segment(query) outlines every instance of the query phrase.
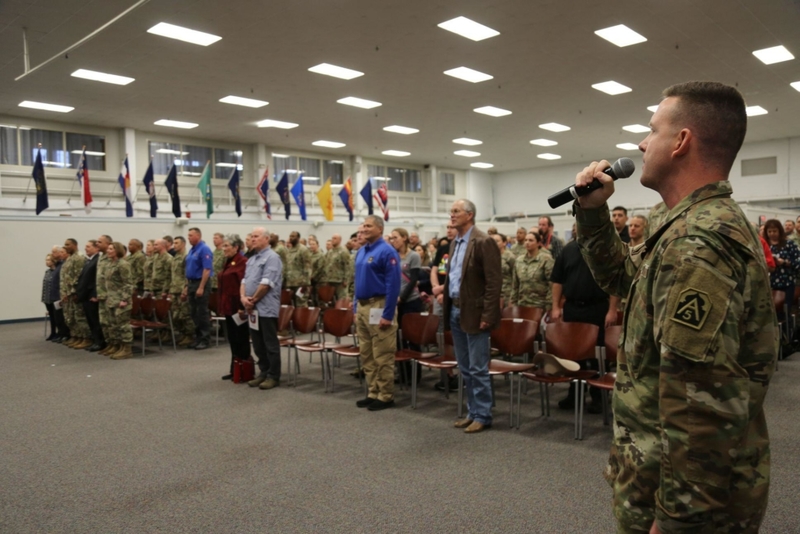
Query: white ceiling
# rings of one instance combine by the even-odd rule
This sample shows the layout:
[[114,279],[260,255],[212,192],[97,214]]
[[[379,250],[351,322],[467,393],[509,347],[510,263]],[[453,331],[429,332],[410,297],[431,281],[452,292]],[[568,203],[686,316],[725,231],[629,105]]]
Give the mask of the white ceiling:
[[[322,152],[461,168],[473,161],[492,162],[499,171],[618,157],[629,153],[616,148],[616,143],[640,141],[643,135],[622,131],[622,125],[649,122],[648,106],[658,103],[661,90],[672,83],[697,79],[716,80],[737,85],[750,105],[762,105],[770,114],[750,119],[747,142],[800,135],[800,94],[788,85],[800,79],[800,3],[788,0],[578,0],[514,0],[324,0],[152,0],[77,49],[15,83],[14,78],[23,72],[22,28],[27,26],[32,67],[74,43],[132,5],[135,0],[4,0],[0,5],[0,114],[160,132],[154,121],[164,118],[200,123],[195,130],[162,129],[168,134],[249,143],[260,142],[272,147],[321,152],[310,144],[319,138],[347,143],[347,148]],[[145,33],[161,20],[222,36],[222,40],[206,48]],[[438,28],[437,24],[462,14],[499,31],[501,35],[477,43]],[[595,30],[623,23],[648,38],[646,42],[621,49],[594,35]],[[136,81],[125,87],[69,77],[78,67],[134,77]],[[309,67],[325,62],[362,71],[366,76],[347,81],[307,72]],[[799,58],[767,67],[752,55],[752,51],[782,44]],[[473,84],[443,75],[443,71],[463,65],[493,75],[494,80]],[[484,140],[479,158],[469,159],[453,155],[461,147],[450,140],[463,136]],[[62,114],[18,108],[23,99],[75,106],[73,113]],[[265,108],[253,109],[219,103],[218,99],[230,94],[270,101]],[[591,88],[592,84],[612,79],[634,89],[631,93],[611,97]],[[335,103],[347,95],[383,102],[382,107],[364,110]],[[267,117],[301,124],[294,130],[258,129],[254,123]],[[512,110],[510,117],[492,118],[471,111],[486,104]],[[395,124],[418,128],[420,133],[408,136],[384,132],[381,128]],[[572,126],[572,131],[558,134],[539,129],[538,124],[553,121]],[[529,140],[542,137],[559,141],[558,147],[531,147]],[[406,159],[380,155],[387,148],[412,152]],[[563,155],[561,161],[549,162],[535,157],[543,151]]]

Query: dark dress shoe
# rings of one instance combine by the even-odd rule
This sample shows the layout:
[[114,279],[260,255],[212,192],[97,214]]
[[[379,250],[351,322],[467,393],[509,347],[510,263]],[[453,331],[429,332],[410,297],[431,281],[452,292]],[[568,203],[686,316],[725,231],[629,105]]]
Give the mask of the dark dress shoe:
[[66,338],[62,337],[58,337],[54,339],[53,342],[61,344]]
[[207,343],[203,342],[201,342],[194,347],[196,351],[197,350],[204,350],[209,348],[209,346]]
[[52,334],[45,339],[47,341],[53,341],[57,336],[54,334]]
[[[458,392],[458,377],[451,377],[448,381],[449,392]],[[435,384],[435,389],[439,391],[445,391],[444,382],[440,381]]]
[[222,380],[232,380],[232,374],[226,374],[221,377]]
[[102,350],[107,346],[105,345],[94,344],[89,347],[86,350],[90,352],[96,352]]
[[394,407],[395,405],[394,400],[386,401],[381,401],[377,399],[373,399],[375,400],[366,408],[370,411],[377,411],[385,409]]
[[199,341],[194,341],[190,344],[186,346],[190,349],[196,349],[197,347],[200,343]]
[[367,407],[377,400],[377,399],[372,398],[368,397],[367,398],[360,400],[356,402],[356,406],[360,408]]

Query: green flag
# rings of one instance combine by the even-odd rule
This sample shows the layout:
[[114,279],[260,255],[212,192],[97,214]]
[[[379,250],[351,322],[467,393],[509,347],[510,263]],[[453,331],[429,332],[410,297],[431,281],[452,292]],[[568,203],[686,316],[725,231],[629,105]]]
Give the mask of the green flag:
[[214,211],[213,206],[213,200],[211,180],[211,171],[210,162],[208,162],[203,172],[200,180],[197,186],[203,194],[206,204],[207,219],[209,218]]

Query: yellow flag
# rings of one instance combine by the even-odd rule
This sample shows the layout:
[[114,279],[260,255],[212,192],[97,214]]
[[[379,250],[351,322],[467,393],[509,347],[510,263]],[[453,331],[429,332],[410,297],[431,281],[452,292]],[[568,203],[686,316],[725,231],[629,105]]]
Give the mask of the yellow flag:
[[334,219],[333,212],[333,203],[331,183],[331,179],[329,177],[317,193],[317,196],[322,210],[326,220],[331,221]]

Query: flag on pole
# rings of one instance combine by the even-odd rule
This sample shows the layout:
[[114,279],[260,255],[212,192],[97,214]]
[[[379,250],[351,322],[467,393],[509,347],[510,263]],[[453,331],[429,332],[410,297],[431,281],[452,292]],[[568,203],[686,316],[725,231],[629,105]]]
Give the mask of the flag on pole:
[[333,204],[331,183],[331,179],[329,177],[317,193],[317,196],[322,210],[326,220],[331,221],[334,219],[333,210]]
[[150,209],[150,214],[151,218],[155,218],[158,209],[155,186],[154,179],[154,174],[152,161],[151,161],[146,172],[143,182],[144,185],[149,197]]
[[241,200],[239,188],[240,186],[240,178],[238,168],[234,168],[228,183],[228,187],[235,201],[235,210],[239,218],[242,214]]
[[285,218],[288,220],[290,216],[290,206],[291,206],[289,193],[288,178],[288,174],[285,170],[279,182],[276,187],[276,190],[280,197],[284,207],[285,214]]
[[389,221],[388,191],[388,189],[384,181],[374,194],[374,197],[378,205],[382,211],[384,216],[384,221]]
[[197,187],[201,191],[206,204],[207,219],[214,212],[211,179],[211,171],[210,162],[207,162]]
[[36,214],[38,215],[43,211],[49,208],[48,194],[47,189],[45,175],[41,155],[41,148],[39,148],[33,169],[32,174],[36,189]]
[[82,201],[85,207],[85,211],[87,214],[91,213],[91,209],[92,197],[90,187],[89,172],[86,157],[86,151],[84,147],[76,177],[80,187]]
[[371,179],[368,178],[364,186],[360,192],[360,194],[364,200],[367,206],[369,215],[373,215],[373,203],[372,186]]
[[257,192],[264,202],[265,203],[264,207],[268,218],[270,221],[272,219],[271,214],[271,207],[269,201],[269,168],[267,167],[261,179],[256,188]]
[[172,211],[175,217],[181,217],[181,212],[177,176],[177,168],[174,163],[165,182],[165,184],[172,200]]
[[339,193],[339,196],[349,214],[349,220],[352,221],[354,216],[352,182],[349,176],[345,182],[343,187]]
[[301,218],[303,221],[307,220],[306,208],[304,198],[303,173],[300,173],[296,181],[291,190],[292,195],[294,198],[298,208]]
[[126,212],[126,217],[133,217],[134,212],[133,207],[135,196],[132,190],[132,183],[130,178],[130,174],[127,155],[123,162],[118,179],[119,184],[125,198]]

